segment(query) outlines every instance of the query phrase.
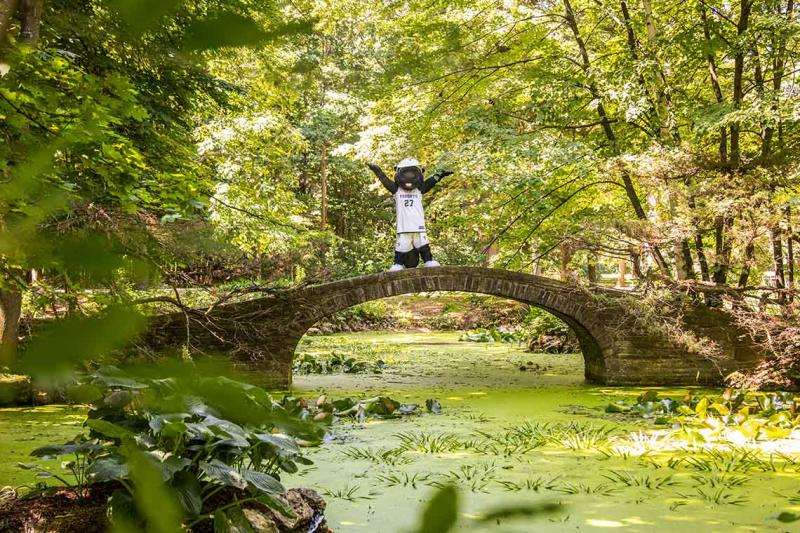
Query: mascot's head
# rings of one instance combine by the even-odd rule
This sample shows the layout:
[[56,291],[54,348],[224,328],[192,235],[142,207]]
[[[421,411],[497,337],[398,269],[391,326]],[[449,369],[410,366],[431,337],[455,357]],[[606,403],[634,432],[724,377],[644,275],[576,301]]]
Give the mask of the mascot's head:
[[395,166],[395,183],[401,188],[405,190],[411,190],[422,186],[424,169],[416,159],[412,158],[405,158]]

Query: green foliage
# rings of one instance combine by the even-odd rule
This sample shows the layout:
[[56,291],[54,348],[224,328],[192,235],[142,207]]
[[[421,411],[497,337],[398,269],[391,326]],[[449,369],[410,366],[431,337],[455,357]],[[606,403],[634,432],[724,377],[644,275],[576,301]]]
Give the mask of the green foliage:
[[[211,518],[216,512],[210,505],[212,495],[227,488],[242,492],[235,507],[255,500],[287,514],[284,503],[272,496],[286,491],[280,481],[281,473],[296,473],[299,464],[308,465],[312,462],[304,457],[297,443],[299,437],[307,446],[320,442],[324,431],[318,424],[300,419],[277,403],[262,389],[222,377],[187,377],[185,371],[171,377],[150,378],[122,372],[112,367],[103,367],[92,375],[84,387],[94,390],[95,399],[85,424],[89,431],[89,438],[79,437],[67,444],[41,447],[31,454],[42,458],[72,454],[74,458],[61,466],[72,473],[78,486],[116,480],[124,489],[123,493],[112,498],[112,513],[124,526],[141,527],[144,523],[158,531],[173,531],[181,522],[197,523]],[[56,476],[36,465],[20,465],[39,470],[42,477]],[[70,484],[64,477],[57,476],[65,484]]]
[[656,391],[650,390],[643,393],[633,402],[616,401],[605,408],[606,412],[650,420],[657,424],[670,426],[678,430],[681,437],[693,444],[700,444],[728,437],[734,432],[747,441],[763,439],[782,439],[790,436],[800,424],[796,401],[793,393],[750,393],[727,389],[719,396],[696,396],[690,393],[678,400],[667,397],[661,398]]
[[458,494],[455,488],[451,486],[446,486],[439,490],[428,503],[422,514],[420,524],[417,530],[420,533],[446,533],[454,527],[458,517],[457,512],[459,503],[458,500]]
[[545,311],[539,308],[530,306],[523,320],[523,326],[528,336],[533,338],[544,335],[574,338],[574,333],[570,327],[564,322],[552,314]]
[[331,356],[325,357],[313,356],[309,354],[304,354],[296,358],[292,371],[296,374],[321,374],[344,373],[350,374],[359,373],[373,373],[380,374],[387,365],[383,360],[371,361],[358,361],[354,358],[350,357],[334,352]]
[[355,399],[348,397],[336,400],[332,400],[323,395],[315,401],[309,401],[303,398],[298,398],[291,396],[285,396],[280,403],[289,413],[302,419],[312,419],[316,421],[334,422],[341,418],[352,418],[358,421],[362,421],[368,418],[391,419],[416,414],[419,403],[404,404],[387,396],[379,396],[363,399]]
[[518,328],[494,327],[489,329],[485,328],[480,328],[466,332],[459,339],[460,341],[489,343],[493,342],[516,343],[520,343],[525,341],[527,337],[526,333]]

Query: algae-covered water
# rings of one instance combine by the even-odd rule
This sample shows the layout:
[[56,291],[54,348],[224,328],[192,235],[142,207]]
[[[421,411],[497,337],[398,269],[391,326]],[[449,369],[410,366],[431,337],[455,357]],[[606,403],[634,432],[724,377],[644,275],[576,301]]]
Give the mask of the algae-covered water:
[[[324,358],[334,353],[366,361],[384,361],[387,366],[380,374],[295,375],[292,394],[312,399],[324,394],[331,398],[389,396],[406,404],[419,403],[421,415],[388,420],[344,421],[333,426],[329,442],[307,452],[315,464],[281,480],[288,486],[311,486],[326,496],[330,526],[337,532],[391,533],[409,531],[419,522],[420,512],[440,486],[456,485],[460,500],[458,531],[522,532],[619,530],[628,532],[675,531],[800,531],[798,525],[777,520],[779,513],[800,513],[800,439],[755,445],[735,444],[695,448],[649,422],[604,413],[604,407],[616,399],[637,397],[643,389],[585,385],[581,355],[530,354],[511,344],[458,342],[459,333],[419,333],[373,332],[304,337],[298,353]],[[30,462],[28,452],[41,445],[68,440],[79,431],[85,409],[58,406],[0,410],[0,485],[22,485],[34,482],[34,472],[17,469],[16,462]],[[481,521],[486,513],[502,508],[541,502],[560,503],[556,512],[542,517]],[[425,400],[436,399],[443,405],[441,414],[426,413]],[[661,395],[683,395],[687,390],[657,389]]]
[[[776,520],[780,512],[800,512],[800,479],[796,441],[789,444],[788,463],[756,450],[759,461],[753,460],[742,446],[721,447],[715,451],[688,450],[686,442],[674,442],[648,421],[635,422],[603,413],[608,402],[642,393],[641,389],[606,388],[584,384],[581,355],[530,354],[513,345],[458,342],[458,333],[365,333],[304,338],[299,351],[323,356],[335,352],[368,360],[383,359],[389,366],[379,375],[295,375],[295,394],[309,397],[318,395],[368,397],[384,394],[405,403],[422,403],[430,397],[441,401],[443,413],[335,426],[333,441],[310,454],[315,463],[302,477],[302,484],[322,490],[329,502],[329,517],[333,530],[374,533],[408,531],[418,522],[421,508],[440,486],[453,483],[459,488],[461,504],[458,531],[622,531],[800,531],[799,527]],[[480,517],[497,508],[537,502],[555,502],[563,504],[557,513],[543,517],[481,522]],[[660,394],[684,394],[685,390],[659,389]]]

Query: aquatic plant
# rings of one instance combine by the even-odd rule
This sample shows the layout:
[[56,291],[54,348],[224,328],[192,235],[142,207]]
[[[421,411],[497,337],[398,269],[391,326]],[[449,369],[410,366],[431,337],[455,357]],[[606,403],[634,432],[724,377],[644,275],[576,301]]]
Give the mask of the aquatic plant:
[[361,488],[359,485],[346,485],[339,489],[322,489],[321,493],[326,496],[347,501],[354,502],[360,500],[370,500],[381,494],[371,490],[366,494],[360,494]]
[[721,439],[729,440],[735,432],[739,437],[751,441],[787,438],[800,424],[800,416],[794,394],[788,392],[766,393],[752,393],[727,389],[720,395],[694,396],[691,392],[679,399],[667,397],[661,398],[655,390],[644,391],[633,403],[620,400],[606,405],[605,412],[620,416],[640,418],[651,420],[656,424],[670,426],[678,431],[674,434],[695,446]]
[[295,374],[327,374],[344,373],[348,374],[369,373],[379,374],[388,366],[386,362],[381,359],[374,361],[357,360],[355,357],[349,357],[338,352],[335,352],[329,356],[315,355],[307,353],[300,355],[295,359],[292,370]]
[[[703,500],[718,505],[742,505],[748,502],[748,498],[737,495],[730,490],[724,487],[717,488],[716,490],[707,490],[698,487],[696,490],[697,495]],[[681,495],[683,497],[688,498],[691,496]]]
[[458,436],[451,434],[441,434],[435,435],[422,432],[403,432],[394,434],[394,437],[400,440],[400,449],[407,451],[414,451],[424,453],[446,453],[465,448],[463,443]]
[[377,474],[375,477],[376,480],[381,482],[385,485],[390,487],[397,486],[407,487],[410,486],[414,489],[417,489],[417,484],[427,482],[432,475],[428,473],[416,473],[410,474],[406,472],[393,472],[388,474]]
[[540,476],[527,478],[520,482],[516,482],[508,480],[496,480],[496,482],[509,492],[514,492],[526,490],[537,492],[541,489],[553,490],[555,483],[563,476],[557,475],[556,476],[548,477]]
[[565,494],[575,495],[579,494],[596,495],[609,496],[614,494],[618,489],[610,486],[606,483],[601,483],[597,485],[591,485],[581,482],[575,483],[567,482],[560,485],[553,486],[551,490]]
[[679,484],[672,475],[655,477],[648,474],[635,474],[625,471],[609,470],[603,477],[614,483],[622,484],[628,487],[639,487],[654,490],[669,486],[673,486]]
[[746,484],[749,480],[749,478],[743,475],[733,475],[726,473],[714,472],[710,475],[695,474],[690,477],[695,481],[695,487],[705,486],[706,485],[712,488],[722,487],[728,489]]
[[480,328],[466,332],[459,339],[460,341],[486,343],[500,342],[509,343],[519,343],[524,342],[527,338],[527,334],[519,328],[493,327],[491,328]]
[[372,462],[378,464],[383,464],[391,466],[397,466],[411,463],[412,459],[404,454],[405,450],[399,449],[377,449],[352,447],[342,451],[342,454],[350,459],[357,460],[363,460]]

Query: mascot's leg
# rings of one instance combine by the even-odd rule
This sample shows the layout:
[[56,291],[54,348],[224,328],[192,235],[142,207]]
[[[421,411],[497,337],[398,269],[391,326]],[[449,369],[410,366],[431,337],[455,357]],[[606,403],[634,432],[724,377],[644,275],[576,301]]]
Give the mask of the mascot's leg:
[[417,249],[424,264],[424,267],[436,267],[440,266],[440,263],[434,260],[430,248],[426,233],[421,233],[415,234],[415,240],[414,244]]
[[401,233],[397,235],[397,239],[394,257],[394,261],[392,267],[388,270],[391,272],[403,270],[407,261],[407,256],[410,251],[414,249],[412,235],[407,233]]

